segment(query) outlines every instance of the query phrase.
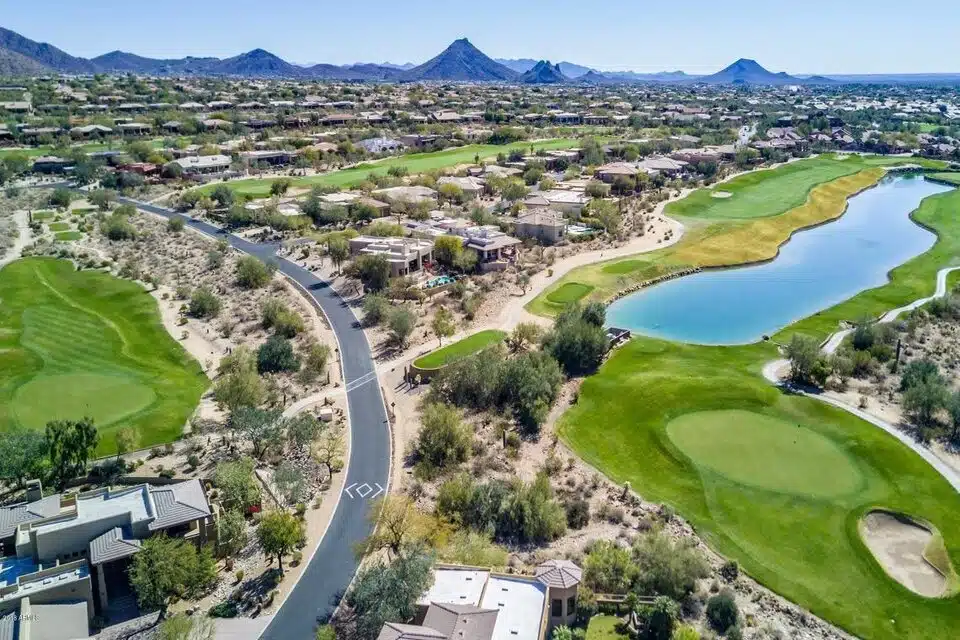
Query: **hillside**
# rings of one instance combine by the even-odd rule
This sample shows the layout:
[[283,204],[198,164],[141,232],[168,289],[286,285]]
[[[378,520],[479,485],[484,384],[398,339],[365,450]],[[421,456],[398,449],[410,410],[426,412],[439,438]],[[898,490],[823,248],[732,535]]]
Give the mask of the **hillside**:
[[792,76],[784,72],[776,73],[770,72],[754,60],[742,58],[715,74],[696,79],[696,81],[708,84],[744,84],[767,85],[802,84],[816,84],[830,81],[825,78],[820,77],[810,78],[803,78]]
[[36,61],[29,58],[23,55],[10,50],[0,49],[0,76],[8,76],[12,77],[41,75],[52,72],[53,70]]
[[407,81],[437,80],[442,81],[515,81],[519,77],[515,71],[495,61],[484,54],[464,38],[456,41],[436,57],[404,73],[400,78]]
[[46,68],[69,73],[93,73],[96,69],[92,62],[83,58],[74,57],[47,43],[39,43],[24,37],[13,31],[0,27],[0,50],[4,50],[18,54]]
[[531,69],[521,76],[520,81],[526,84],[555,84],[567,82],[569,80],[562,72],[559,65],[551,65],[549,61],[541,60]]

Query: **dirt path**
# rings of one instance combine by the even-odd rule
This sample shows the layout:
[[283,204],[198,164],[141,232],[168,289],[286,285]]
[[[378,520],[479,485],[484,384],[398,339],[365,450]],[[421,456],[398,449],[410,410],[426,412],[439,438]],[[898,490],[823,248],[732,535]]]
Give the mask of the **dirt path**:
[[11,217],[19,230],[19,234],[14,243],[0,259],[0,268],[20,258],[21,252],[29,243],[32,235],[28,223],[28,213],[24,211],[17,211]]

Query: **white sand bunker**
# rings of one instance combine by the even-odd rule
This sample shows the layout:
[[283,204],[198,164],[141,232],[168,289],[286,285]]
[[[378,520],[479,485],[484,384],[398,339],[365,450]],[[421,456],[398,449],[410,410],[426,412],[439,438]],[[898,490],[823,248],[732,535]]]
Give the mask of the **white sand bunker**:
[[723,199],[732,197],[733,193],[725,191],[713,191],[710,197]]
[[904,517],[881,511],[873,511],[865,516],[861,523],[860,532],[867,546],[887,573],[901,584],[917,594],[927,597],[939,597],[945,594],[947,587],[947,580],[944,575],[925,559],[924,554],[934,535],[929,529]]

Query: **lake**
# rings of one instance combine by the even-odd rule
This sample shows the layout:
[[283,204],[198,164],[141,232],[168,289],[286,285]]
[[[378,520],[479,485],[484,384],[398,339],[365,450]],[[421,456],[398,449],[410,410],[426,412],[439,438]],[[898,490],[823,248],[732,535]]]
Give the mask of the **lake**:
[[753,343],[792,323],[845,300],[864,290],[886,284],[888,271],[931,248],[937,237],[908,218],[925,197],[951,190],[946,186],[930,182],[920,176],[902,175],[884,178],[879,185],[850,199],[847,212],[836,221],[797,233],[781,248],[780,255],[771,262],[745,267],[706,271],[673,280],[636,292],[613,303],[607,311],[607,324],[650,336],[690,343],[712,345]]

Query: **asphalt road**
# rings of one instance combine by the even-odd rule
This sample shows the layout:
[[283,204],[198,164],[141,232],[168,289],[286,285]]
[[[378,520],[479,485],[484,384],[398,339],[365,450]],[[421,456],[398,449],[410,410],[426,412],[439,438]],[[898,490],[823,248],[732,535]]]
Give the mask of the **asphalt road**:
[[355,486],[352,494],[367,494],[366,498],[343,493],[327,532],[298,582],[261,637],[268,640],[313,639],[317,622],[332,613],[358,568],[353,546],[370,534],[371,528],[367,515],[378,484],[385,490],[388,484],[390,460],[390,433],[387,414],[368,342],[353,311],[327,283],[293,262],[276,256],[277,245],[251,243],[206,223],[194,220],[166,208],[121,198],[121,202],[132,204],[142,210],[168,218],[181,217],[186,224],[216,238],[225,239],[236,249],[277,265],[278,269],[302,286],[323,310],[337,336],[347,392],[351,429],[351,447],[345,487]]

